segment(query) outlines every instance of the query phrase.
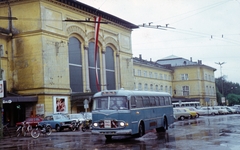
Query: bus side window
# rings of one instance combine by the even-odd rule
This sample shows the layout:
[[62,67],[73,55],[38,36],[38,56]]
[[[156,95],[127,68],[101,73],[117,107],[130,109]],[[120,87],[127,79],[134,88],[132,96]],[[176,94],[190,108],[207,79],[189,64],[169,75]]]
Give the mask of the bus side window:
[[137,96],[136,99],[136,107],[139,108],[143,107],[143,98],[141,96]]
[[136,108],[136,101],[135,97],[131,97],[131,108]]
[[155,97],[151,96],[150,97],[150,106],[156,106]]
[[144,96],[143,99],[143,107],[149,107],[150,105],[149,97],[148,96]]
[[165,105],[165,102],[163,97],[159,97],[160,99],[160,104],[161,106]]
[[155,97],[156,106],[160,106],[159,97]]
[[172,104],[172,100],[171,97],[167,97],[169,98],[169,103]]
[[164,97],[165,103],[165,105],[170,105],[168,97]]

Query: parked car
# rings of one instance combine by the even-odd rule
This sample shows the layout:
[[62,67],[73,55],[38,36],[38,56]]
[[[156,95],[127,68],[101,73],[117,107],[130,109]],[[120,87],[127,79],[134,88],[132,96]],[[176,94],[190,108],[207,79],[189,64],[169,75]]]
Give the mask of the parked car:
[[198,118],[199,116],[199,115],[196,111],[190,110],[187,106],[186,108],[182,108],[185,110],[190,113],[191,116],[189,117],[194,118]]
[[233,114],[236,113],[236,109],[235,109],[231,107],[227,107],[225,108],[229,111],[228,112]]
[[26,118],[24,121],[20,122],[17,122],[16,125],[16,127],[21,126],[23,126],[22,122],[25,122],[33,127],[36,127],[34,126],[39,125],[37,124],[43,120],[41,117],[28,117],[30,118]]
[[68,114],[68,115],[71,121],[72,120],[78,122],[78,120],[81,124],[85,119],[85,118],[83,114],[82,113],[79,113],[75,114]]
[[240,113],[240,105],[235,105],[233,106],[230,107],[236,110],[236,113]]
[[187,107],[189,110],[197,112],[198,116],[198,117],[203,115],[207,115],[208,113],[208,111],[207,110],[197,109],[194,107]]
[[173,108],[174,117],[176,120],[180,120],[189,119],[191,117],[190,113],[185,110],[181,108]]
[[72,123],[72,119],[71,121],[67,116],[68,115],[62,114],[55,114],[47,116],[46,116],[43,121],[39,122],[40,125],[47,124],[49,124],[50,125],[52,129],[54,129],[59,132],[60,131],[61,131],[66,128],[70,129],[71,130]]
[[228,111],[224,108],[221,106],[214,106],[212,107],[214,110],[218,110],[218,113],[221,114],[228,114]]
[[84,112],[83,114],[85,119],[88,120],[92,120],[92,113],[90,112]]
[[202,110],[206,110],[208,115],[218,115],[219,114],[218,110],[215,110],[211,107],[201,107]]

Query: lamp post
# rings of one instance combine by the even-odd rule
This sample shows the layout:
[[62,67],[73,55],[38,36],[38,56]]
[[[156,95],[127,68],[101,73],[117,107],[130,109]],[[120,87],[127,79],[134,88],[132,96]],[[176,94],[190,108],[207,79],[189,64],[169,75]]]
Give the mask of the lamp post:
[[226,63],[224,62],[220,62],[216,63],[218,62],[214,62],[220,66],[221,82],[222,90],[222,102],[224,99],[224,94],[223,87],[223,83],[222,70],[222,65]]

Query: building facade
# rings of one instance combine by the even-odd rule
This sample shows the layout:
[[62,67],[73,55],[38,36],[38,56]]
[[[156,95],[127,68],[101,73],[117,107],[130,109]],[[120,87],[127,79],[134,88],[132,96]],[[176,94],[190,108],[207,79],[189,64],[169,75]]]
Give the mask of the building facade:
[[[23,121],[26,117],[39,115],[43,116],[54,113],[76,113],[88,110],[90,112],[91,104],[91,98],[93,94],[100,90],[107,90],[124,88],[133,90],[133,89],[149,91],[162,91],[169,92],[175,101],[189,101],[191,100],[200,101],[202,105],[205,105],[206,100],[210,100],[211,106],[216,100],[214,74],[215,69],[202,64],[189,61],[182,58],[172,58],[162,59],[155,62],[143,60],[140,54],[140,58],[132,58],[132,51],[131,36],[132,30],[138,28],[138,26],[117,17],[101,11],[77,1],[65,0],[0,0],[0,34],[1,76],[5,84],[5,97],[2,98],[4,114],[3,122],[8,122],[14,126],[16,122]],[[95,17],[101,17],[97,47],[98,53],[96,53],[95,35],[96,31],[95,24],[96,24]],[[61,103],[61,109],[58,107]],[[88,103],[84,105],[84,101]]]
[[[77,1],[55,0],[1,0],[0,5],[1,27],[0,41],[1,49],[1,64],[3,80],[6,81],[6,95],[3,99],[4,117],[4,121],[13,125],[18,121],[23,121],[26,117],[38,115],[42,116],[54,113],[75,113],[85,111],[83,101],[91,101],[91,96],[99,90],[124,88],[133,89],[133,82],[131,78],[133,68],[131,60],[132,55],[131,36],[132,29],[138,28],[138,26],[109,14],[101,11]],[[98,53],[96,53],[95,44],[96,23],[94,19],[101,16],[99,35],[98,38]],[[61,101],[64,109],[57,109]],[[86,109],[91,106],[87,105]]]
[[172,86],[173,94],[172,94],[174,102],[195,101],[200,102],[200,106],[204,106],[211,105],[209,106],[217,105],[216,95],[215,80],[214,73],[216,69],[209,66],[204,65],[201,60],[196,61],[198,62],[193,62],[191,57],[189,61],[187,59],[175,56],[171,56],[157,60],[156,63],[163,65],[169,66],[173,71],[172,78]]
[[134,68],[133,72],[134,76],[134,85],[135,89],[149,91],[160,91],[169,92],[173,98],[173,102],[199,102],[201,106],[205,106],[209,105],[210,106],[217,105],[216,95],[215,82],[214,72],[217,69],[204,65],[199,59],[197,62],[193,62],[192,59],[188,60],[184,58],[178,57],[173,55],[162,59],[160,59],[155,62],[144,60],[140,54],[139,58],[133,58],[133,62]]

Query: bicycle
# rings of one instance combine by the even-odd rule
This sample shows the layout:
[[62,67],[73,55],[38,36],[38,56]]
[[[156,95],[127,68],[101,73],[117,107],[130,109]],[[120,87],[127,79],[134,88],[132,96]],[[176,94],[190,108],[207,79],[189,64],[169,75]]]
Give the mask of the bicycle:
[[22,133],[22,126],[18,126],[16,132],[16,136],[19,137]]
[[3,128],[3,136],[7,136],[7,135],[11,137],[11,135],[9,131],[8,126],[9,123],[8,123],[4,125]]
[[31,131],[31,135],[33,138],[37,138],[41,135],[40,134],[46,135],[50,136],[48,135],[51,135],[52,131],[52,129],[50,125],[48,124],[44,124],[40,125],[40,124],[35,127],[37,128],[35,128]]
[[28,132],[29,133],[30,133],[32,129],[32,126],[27,122],[25,121],[21,123],[23,124],[22,128],[22,132],[23,136],[26,136]]

